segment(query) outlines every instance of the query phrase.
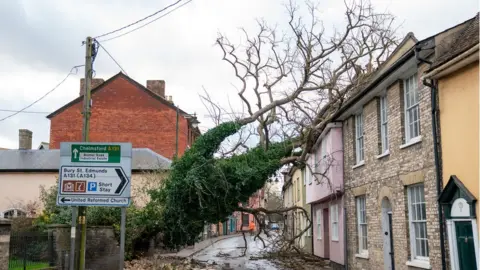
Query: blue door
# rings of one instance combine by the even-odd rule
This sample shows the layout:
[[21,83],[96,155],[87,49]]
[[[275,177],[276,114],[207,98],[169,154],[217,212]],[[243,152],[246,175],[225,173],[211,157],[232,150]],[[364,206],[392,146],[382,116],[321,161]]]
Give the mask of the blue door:
[[230,217],[230,232],[234,232],[235,231],[236,219],[234,217]]

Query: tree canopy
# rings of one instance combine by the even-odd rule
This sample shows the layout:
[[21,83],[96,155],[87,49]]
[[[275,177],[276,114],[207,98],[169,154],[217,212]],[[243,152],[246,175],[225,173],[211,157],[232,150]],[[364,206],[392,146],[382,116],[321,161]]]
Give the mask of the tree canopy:
[[281,159],[292,154],[292,147],[289,142],[271,143],[267,149],[260,145],[240,155],[234,155],[228,158],[215,159],[214,155],[225,138],[235,133],[241,128],[241,124],[234,122],[227,122],[221,124],[205,133],[196,140],[191,149],[187,150],[181,158],[173,161],[171,173],[162,187],[151,192],[151,200],[146,209],[161,206],[160,214],[161,224],[160,230],[164,235],[164,244],[168,247],[174,248],[193,243],[203,230],[204,225],[224,220],[238,208],[238,203],[246,200],[259,189],[263,187],[268,177],[274,174],[282,165]]

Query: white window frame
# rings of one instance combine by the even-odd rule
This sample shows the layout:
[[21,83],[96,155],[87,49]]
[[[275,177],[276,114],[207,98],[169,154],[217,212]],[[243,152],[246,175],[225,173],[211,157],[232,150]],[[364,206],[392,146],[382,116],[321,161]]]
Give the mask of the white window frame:
[[[26,211],[23,210],[18,208],[10,208],[5,210],[0,213],[1,214],[0,216],[1,218],[10,219],[18,217],[25,216],[26,218],[27,214]],[[10,212],[14,213],[13,214],[8,216],[9,217],[5,217],[6,214]]]
[[321,173],[324,173],[327,168],[326,166],[327,164],[327,141],[326,137],[324,137],[321,142],[320,148],[321,146],[320,152],[321,160],[320,165]]
[[322,238],[322,220],[323,216],[322,213],[323,209],[317,209],[316,212],[316,227],[317,235],[316,239],[319,240],[323,239]]
[[[366,195],[362,195],[355,198],[356,202],[357,216],[357,221],[358,243],[358,250],[359,254],[368,254],[368,226],[366,210]],[[363,239],[364,237],[367,241],[366,242],[366,246],[364,246]],[[362,230],[363,226],[366,230]],[[365,235],[363,235],[363,231],[365,231]]]
[[301,197],[301,183],[299,177],[297,177],[296,183],[296,187],[297,191],[296,189],[297,197],[297,202],[299,202]]
[[356,164],[360,164],[365,161],[364,160],[364,137],[363,132],[364,134],[363,123],[364,123],[363,116],[363,112],[359,113],[360,114],[355,115],[355,140],[356,152],[355,150],[356,158]]
[[[404,112],[405,134],[405,143],[409,143],[410,141],[415,139],[421,135],[420,130],[419,93],[417,77],[417,72],[411,76],[404,80]],[[410,112],[415,115],[416,113],[417,119],[411,119]],[[417,131],[418,132],[410,135],[413,126],[413,132]],[[410,101],[410,98],[413,94],[413,97]]]
[[[416,184],[407,187],[408,199],[409,228],[410,236],[410,242],[411,256],[412,260],[420,261],[425,262],[429,262],[429,254],[427,226],[426,210],[426,206],[424,190],[424,184]],[[425,248],[426,254],[422,254],[418,255],[419,251],[417,249],[417,240],[421,241],[421,245],[425,244]],[[424,229],[425,234],[424,237],[417,237],[417,230],[421,231],[419,230],[421,225]],[[421,211],[422,203],[424,208],[424,212]],[[417,211],[420,206],[420,212]]]
[[306,174],[308,169],[307,168],[303,168],[302,173],[303,181],[303,185],[305,186],[307,182],[307,178]]
[[339,237],[338,218],[339,217],[338,210],[338,204],[334,204],[330,205],[330,213],[331,233],[331,240],[334,241],[339,241]]
[[[303,223],[304,227],[302,228],[306,229],[308,225],[307,220],[307,218],[304,214],[303,217]],[[311,236],[312,228],[313,226],[306,231],[306,236],[309,237]]]
[[385,95],[381,97],[380,98],[380,120],[381,138],[381,142],[382,150],[381,154],[383,154],[387,152],[389,148],[388,129],[388,103],[387,96]]
[[316,171],[316,154],[317,153],[313,152],[310,157],[308,161],[309,166],[310,164],[309,175],[308,184],[312,184],[314,176],[314,174]]

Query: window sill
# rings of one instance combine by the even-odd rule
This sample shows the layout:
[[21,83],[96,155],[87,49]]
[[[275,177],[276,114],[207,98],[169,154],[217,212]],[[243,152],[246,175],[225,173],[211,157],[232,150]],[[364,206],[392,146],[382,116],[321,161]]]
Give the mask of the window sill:
[[339,240],[337,239],[331,239],[332,242],[339,242]]
[[386,150],[385,152],[381,154],[376,156],[376,159],[380,159],[384,157],[389,156],[390,153],[389,150]]
[[417,137],[410,139],[410,141],[400,146],[400,149],[403,149],[416,144],[421,142],[422,141],[422,137],[421,136],[417,136]]
[[355,255],[356,258],[367,259],[368,261],[369,257],[368,253],[363,253],[361,254],[355,254]]
[[352,169],[355,169],[365,165],[365,163],[366,162],[362,161],[361,162],[353,166]]
[[431,269],[431,266],[429,262],[427,261],[414,260],[412,261],[407,261],[406,264],[408,266],[424,269]]

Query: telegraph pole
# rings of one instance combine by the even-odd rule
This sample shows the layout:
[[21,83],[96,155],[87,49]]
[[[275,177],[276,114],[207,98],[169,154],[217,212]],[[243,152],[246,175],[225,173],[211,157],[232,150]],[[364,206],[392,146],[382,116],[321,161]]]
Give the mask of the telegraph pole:
[[[85,86],[83,114],[82,142],[89,142],[89,121],[91,113],[91,81],[93,70],[92,54],[93,50],[93,39],[87,36],[85,46],[86,44],[85,71]],[[87,210],[85,206],[81,206],[79,209],[79,223],[81,227],[80,251],[79,254],[79,270],[85,270],[85,262],[86,240],[86,214]]]

